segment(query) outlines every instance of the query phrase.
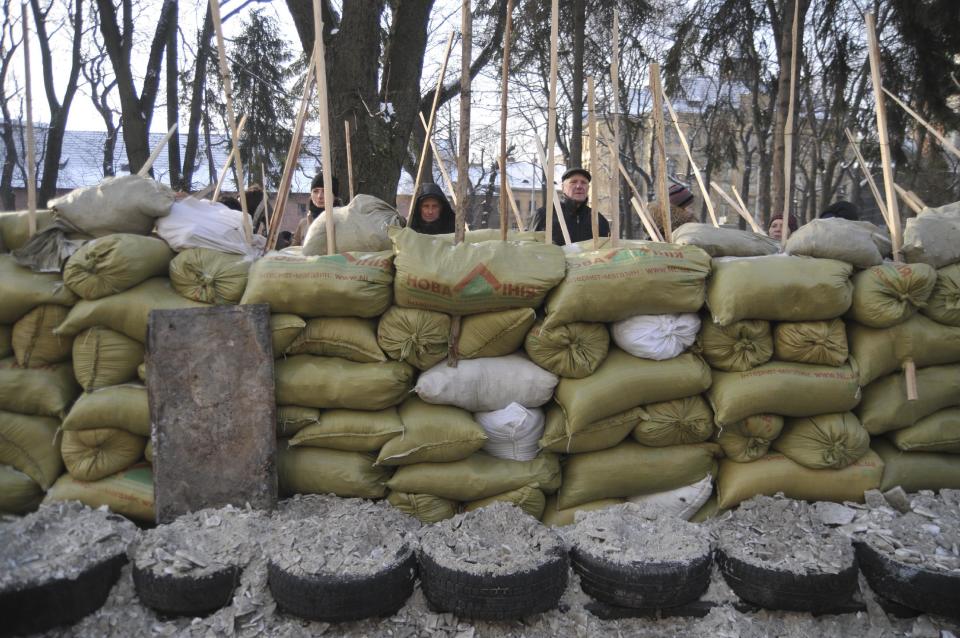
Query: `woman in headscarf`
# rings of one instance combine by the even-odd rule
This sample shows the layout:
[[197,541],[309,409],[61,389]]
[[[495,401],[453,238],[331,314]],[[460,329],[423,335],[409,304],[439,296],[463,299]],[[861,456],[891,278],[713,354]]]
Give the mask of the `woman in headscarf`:
[[453,233],[455,229],[455,214],[447,198],[438,185],[431,183],[426,183],[420,187],[411,216],[406,226],[420,233],[433,235]]

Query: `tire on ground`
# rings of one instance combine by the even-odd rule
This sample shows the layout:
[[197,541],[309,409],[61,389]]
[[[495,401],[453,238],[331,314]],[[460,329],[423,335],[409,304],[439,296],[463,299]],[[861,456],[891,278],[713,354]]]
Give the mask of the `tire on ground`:
[[960,621],[960,577],[950,574],[900,562],[878,551],[867,543],[859,542],[854,544],[857,560],[871,588],[877,593],[887,599],[913,609],[926,613],[944,616]]
[[233,593],[240,579],[241,569],[234,564],[218,571],[200,576],[157,574],[149,568],[141,569],[134,564],[133,579],[137,594],[142,604],[158,612],[173,616],[202,616],[213,612],[229,604],[233,597]]

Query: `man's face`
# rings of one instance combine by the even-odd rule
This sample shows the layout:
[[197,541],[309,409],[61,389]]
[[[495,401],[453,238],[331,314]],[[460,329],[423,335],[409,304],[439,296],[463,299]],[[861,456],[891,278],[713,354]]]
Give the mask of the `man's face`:
[[779,241],[782,239],[782,229],[783,223],[782,219],[775,219],[770,225],[768,231],[768,236],[772,239]]
[[324,192],[324,187],[317,187],[312,189],[311,194],[311,202],[317,207],[323,209],[325,205]]
[[424,222],[431,223],[435,221],[440,217],[441,211],[441,203],[435,198],[429,197],[422,200],[420,207],[420,214],[421,218]]
[[562,182],[562,190],[565,196],[570,199],[577,202],[585,202],[588,196],[589,182],[583,174],[575,173]]

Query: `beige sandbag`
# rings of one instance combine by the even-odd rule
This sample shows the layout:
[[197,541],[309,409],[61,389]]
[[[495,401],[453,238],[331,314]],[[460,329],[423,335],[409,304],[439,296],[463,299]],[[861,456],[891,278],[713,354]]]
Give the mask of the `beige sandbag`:
[[415,396],[409,398],[397,409],[403,425],[403,435],[393,438],[384,445],[377,459],[377,465],[406,465],[425,462],[447,462],[461,460],[482,448],[487,439],[484,429],[475,421],[470,413],[454,406],[429,404]]
[[347,316],[369,318],[381,315],[390,307],[393,279],[393,255],[389,252],[369,253],[351,253],[323,256],[306,257],[281,253],[272,253],[256,261],[250,269],[246,290],[241,300],[242,304],[269,303],[272,313],[292,313],[302,317]]
[[560,487],[561,477],[559,459],[555,454],[545,453],[530,461],[517,461],[495,458],[482,451],[478,451],[465,459],[447,463],[424,463],[401,466],[387,483],[391,490],[410,493],[429,494],[456,501],[473,501],[493,496],[528,485],[552,494]]
[[0,359],[7,358],[13,353],[12,342],[12,338],[13,326],[0,324]]
[[567,277],[547,298],[545,327],[550,328],[574,322],[613,322],[637,315],[697,312],[703,304],[706,279],[710,272],[710,258],[700,247],[650,242],[630,242],[620,248],[566,254]]
[[544,511],[542,519],[543,524],[552,527],[558,527],[572,525],[576,522],[575,518],[577,513],[598,510],[624,503],[626,499],[615,498],[605,499],[601,499],[566,509],[559,509],[557,506],[557,495],[552,495],[546,499]]
[[147,376],[146,369],[146,363],[144,360],[137,368],[137,377],[140,382],[146,383]]
[[11,255],[0,254],[0,323],[11,324],[18,320],[35,307],[44,304],[71,306],[77,301],[77,296],[65,286],[58,273],[34,273],[30,269],[19,266]]
[[138,382],[101,388],[84,394],[76,401],[63,421],[62,428],[66,431],[90,430],[100,428],[120,429],[142,437],[149,437],[151,433],[149,404],[146,387]]
[[147,325],[150,312],[154,310],[168,309],[200,308],[209,306],[185,298],[176,293],[167,278],[153,278],[118,294],[91,301],[83,300],[79,302],[72,308],[65,321],[54,330],[55,334],[73,336],[88,328],[102,326],[110,328],[142,343],[146,342]]
[[[11,252],[22,247],[30,239],[28,216],[28,211],[0,212],[0,252],[4,251]],[[37,233],[54,224],[55,216],[52,210],[35,210]]]
[[530,242],[490,241],[452,245],[446,241],[405,228],[391,233],[396,259],[396,276],[394,290],[397,305],[453,314],[467,315],[516,308],[535,308],[541,305],[546,294],[564,278],[565,268],[562,249],[558,246]]
[[852,271],[850,264],[834,260],[778,255],[761,257],[743,258],[718,258],[713,261],[713,272],[707,287],[706,301],[716,323],[726,326],[742,319],[760,319],[780,321],[810,321],[831,319],[843,314],[850,308],[852,297],[852,285],[849,279]]
[[132,234],[112,234],[85,243],[66,262],[63,273],[64,284],[83,299],[92,300],[119,293],[151,278],[165,276],[174,254],[166,242],[158,238]]
[[509,310],[474,314],[462,318],[458,349],[459,358],[468,359],[507,356],[522,347],[526,336],[536,319],[536,312],[530,308],[520,308]]
[[307,354],[330,357],[337,357],[360,363],[374,363],[388,360],[377,343],[376,326],[374,320],[348,317],[331,317],[308,319],[305,327],[285,351],[287,355]]
[[289,442],[290,446],[320,447],[347,451],[376,453],[390,440],[403,434],[403,425],[395,407],[376,411],[339,409],[325,410],[320,412],[316,422],[303,426]]
[[283,313],[281,314],[272,314],[270,318],[270,325],[271,331],[273,352],[275,357],[281,356],[306,326],[306,322],[296,315]]
[[839,367],[819,366],[774,361],[745,372],[714,372],[712,385],[707,394],[718,425],[726,426],[757,414],[779,414],[784,416],[799,417],[835,412],[845,412],[854,408],[860,400],[860,387],[856,371],[850,364]]
[[918,398],[914,400],[908,400],[906,393],[906,381],[904,373],[898,372],[881,378],[871,383],[863,389],[863,397],[856,411],[863,425],[870,434],[877,435],[909,426],[941,409],[954,406],[960,406],[960,364],[940,366],[931,366],[917,370],[916,377]]
[[85,481],[95,481],[120,471],[130,466],[142,457],[147,439],[123,430],[112,428],[97,428],[93,429],[69,431],[63,432],[61,451],[65,467],[72,477]]
[[869,448],[870,436],[853,413],[847,412],[800,418],[788,418],[780,436],[773,441],[772,448],[798,463],[812,469],[842,469],[865,455]]
[[514,402],[528,408],[539,407],[549,401],[557,384],[557,377],[533,363],[520,353],[501,357],[476,359],[460,361],[456,368],[448,366],[446,362],[441,362],[421,374],[413,390],[428,403],[454,405],[472,412],[501,410]]
[[[500,229],[489,229],[479,229],[469,230],[465,232],[463,242],[468,243],[476,243],[488,241],[500,241],[501,237],[501,233]],[[545,239],[545,232],[541,231],[525,230],[527,231],[508,230],[507,237],[507,241],[520,242],[535,242],[544,243]],[[435,235],[436,238],[444,241],[452,245],[455,243],[455,233],[444,233],[446,234]]]
[[769,322],[761,320],[741,320],[724,327],[709,321],[702,322],[701,329],[697,339],[697,347],[699,352],[712,368],[731,372],[746,371],[763,364],[770,360],[773,354],[773,341]]
[[907,262],[913,263],[922,262],[938,268],[960,262],[960,244],[955,240],[960,232],[960,201],[935,208],[924,208],[918,216],[907,219],[904,230],[902,251]]
[[36,509],[43,497],[44,491],[34,480],[22,472],[9,465],[0,464],[0,514],[23,514]]
[[70,358],[72,347],[72,338],[58,336],[53,334],[53,329],[66,318],[70,308],[62,306],[44,304],[36,307],[14,324],[12,334],[12,348],[18,364],[23,367],[40,367],[65,361]]
[[67,194],[47,202],[47,206],[53,209],[58,217],[63,218],[82,232],[98,237],[115,233],[130,233],[146,235],[152,231],[157,218],[168,215],[175,199],[171,189],[149,177],[131,174],[104,178],[98,185],[75,189]]
[[937,275],[933,268],[925,264],[904,264],[886,263],[857,273],[853,278],[854,287],[852,304],[848,316],[855,321],[864,325],[875,328],[887,328],[903,322],[925,305],[936,283]]
[[180,253],[169,263],[169,275],[173,289],[186,298],[203,303],[221,305],[240,303],[247,284],[249,271],[253,261],[244,255],[230,254],[206,248],[191,248]]
[[714,439],[722,448],[727,459],[736,462],[750,462],[762,457],[768,453],[771,444],[780,434],[784,425],[784,418],[778,415],[762,414],[749,417],[741,421],[724,426],[718,429]]
[[888,437],[898,449],[907,452],[919,451],[926,452],[937,452],[960,453],[960,408],[955,407],[942,410],[921,419],[914,425],[888,433]]
[[152,465],[154,459],[153,454],[153,449],[152,440],[148,439],[144,451],[144,459]]
[[296,355],[277,362],[275,366],[276,397],[277,403],[320,408],[342,408],[364,410],[380,410],[401,403],[412,387],[413,369],[404,362],[358,363],[337,358],[308,355]]
[[923,490],[960,489],[960,455],[951,453],[937,452],[901,451],[884,438],[875,438],[871,444],[872,450],[882,458],[884,469],[879,489],[885,491],[898,486],[911,493]]
[[712,257],[720,257],[729,256],[744,257],[774,254],[779,251],[779,242],[764,235],[745,230],[723,227],[716,227],[711,224],[688,222],[674,229],[672,233],[673,242],[680,245],[690,245],[699,247]]
[[77,500],[92,508],[100,507],[106,505],[113,512],[144,523],[155,524],[152,467],[144,462],[98,481],[81,481],[68,474],[62,475],[47,493],[43,503]]
[[280,492],[285,495],[300,494],[333,494],[343,497],[354,497],[375,499],[384,497],[387,492],[385,484],[393,469],[374,465],[375,457],[370,454],[312,447],[302,447],[290,448],[278,443],[277,467]]
[[840,218],[814,219],[790,234],[785,249],[786,254],[844,261],[860,269],[869,268],[882,262],[884,254],[890,255],[891,246],[888,234],[870,222],[848,220]]
[[596,451],[612,447],[618,444],[629,435],[646,413],[643,409],[638,407],[588,423],[578,424],[577,429],[572,429],[566,419],[560,406],[552,403],[546,413],[544,433],[539,443],[543,449],[554,452],[572,454]]
[[455,516],[458,512],[459,506],[457,502],[428,494],[413,494],[391,491],[387,498],[388,502],[402,512],[416,518],[425,524],[432,524]]
[[473,511],[501,501],[513,504],[531,516],[539,520],[543,517],[546,501],[546,497],[542,491],[534,487],[525,486],[499,495],[464,503],[464,511]]
[[297,406],[277,405],[277,434],[278,438],[288,438],[293,436],[308,426],[315,425],[319,423],[321,411],[316,408]]
[[37,483],[42,489],[48,489],[63,471],[63,465],[58,444],[57,433],[60,423],[58,419],[44,416],[31,416],[4,411],[0,411],[0,464],[8,465],[24,473]]
[[561,377],[572,378],[582,378],[593,374],[606,357],[609,349],[610,336],[605,324],[576,322],[545,330],[542,323],[536,323],[526,336],[524,343],[524,348],[531,360],[541,367]]
[[689,352],[665,361],[655,361],[633,357],[614,347],[595,373],[582,379],[562,379],[557,387],[555,399],[563,410],[569,431],[576,431],[591,423],[640,405],[676,399],[701,393],[711,385],[710,368],[698,357]]
[[636,496],[674,489],[695,483],[709,474],[716,474],[716,458],[722,455],[719,446],[709,443],[652,448],[627,440],[613,448],[584,454],[578,454],[568,457],[563,471],[563,482],[558,493],[558,508],[565,509],[600,499]]
[[80,388],[74,378],[73,371],[70,363],[62,363],[35,369],[20,368],[14,358],[0,359],[0,409],[27,415],[50,416],[60,418],[80,392]]
[[849,355],[845,324],[840,318],[827,321],[793,322],[778,323],[774,331],[774,350],[776,359],[782,361],[839,367],[847,361]]
[[376,336],[379,347],[393,360],[404,361],[421,370],[429,369],[447,357],[450,331],[450,316],[438,312],[393,306],[380,318]]
[[937,281],[925,307],[921,308],[921,312],[939,323],[951,326],[960,326],[960,263],[941,268],[937,272]]
[[705,442],[712,436],[714,427],[712,411],[706,401],[699,394],[691,397],[656,403],[644,406],[645,414],[633,431],[633,439],[644,446],[659,447]]
[[881,377],[899,370],[908,359],[912,359],[918,368],[960,362],[960,327],[944,326],[922,315],[915,315],[906,321],[891,328],[883,329],[870,328],[856,323],[848,325],[848,339],[851,356],[857,363],[861,385],[866,385]]
[[869,451],[862,458],[842,469],[809,469],[778,453],[770,453],[750,463],[738,463],[728,459],[721,460],[717,482],[717,506],[723,510],[729,509],[746,500],[758,495],[773,495],[781,491],[789,498],[800,500],[842,502],[847,501],[864,502],[864,491],[880,487],[884,469],[884,461],[874,451]]
[[358,194],[347,205],[333,208],[329,211],[325,210],[310,224],[303,243],[302,254],[306,256],[327,254],[327,215],[332,214],[335,230],[336,252],[341,253],[352,251],[373,252],[391,250],[391,244],[387,230],[392,226],[400,227],[404,224],[396,209],[385,202],[371,195]]
[[137,371],[144,357],[144,346],[140,342],[105,327],[93,327],[82,332],[74,339],[72,364],[75,377],[84,390],[88,391],[129,382],[137,379]]

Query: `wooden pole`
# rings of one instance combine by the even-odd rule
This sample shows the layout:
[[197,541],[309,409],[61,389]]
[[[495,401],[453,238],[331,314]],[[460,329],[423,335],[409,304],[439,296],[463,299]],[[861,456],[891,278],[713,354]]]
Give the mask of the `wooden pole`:
[[466,209],[468,202],[468,186],[470,182],[469,172],[470,164],[470,125],[472,90],[472,83],[470,73],[470,66],[472,59],[472,13],[471,0],[462,0],[461,11],[461,75],[459,137],[459,149],[457,161],[458,175],[457,185],[459,205],[456,210],[455,243],[463,242],[466,228]]
[[[555,159],[555,144],[557,120],[556,104],[557,96],[559,22],[559,0],[552,0],[551,17],[549,89],[548,104],[548,120],[546,142],[546,157],[541,159],[550,187],[548,195],[553,201],[553,206],[557,211],[561,221],[563,218],[555,188],[553,187]],[[548,214],[545,221],[545,240],[548,245],[553,242],[553,223],[552,216]],[[551,206],[545,206],[547,212]],[[564,239],[569,244],[569,238]]]
[[869,171],[866,163],[852,134],[847,127],[844,130],[859,165],[879,209],[889,229],[891,225],[888,212],[882,196],[872,175]]
[[672,242],[672,227],[669,196],[667,184],[667,173],[664,133],[664,125],[660,76],[658,63],[651,63],[649,70],[650,76],[649,80],[653,103],[654,132],[653,141],[656,178],[655,182],[656,196],[661,213],[661,222],[663,230],[663,237],[666,242]]
[[716,182],[712,182],[711,187],[726,201],[729,206],[750,224],[751,228],[757,233],[761,234],[765,234],[763,231],[749,213],[745,213],[739,206]]
[[784,127],[785,156],[784,161],[784,196],[781,241],[781,248],[785,248],[790,233],[789,222],[791,213],[793,176],[792,177],[793,161],[793,147],[796,91],[797,57],[799,46],[797,41],[799,28],[799,6],[800,0],[793,0],[794,6],[794,17],[793,21],[789,97],[788,110]]
[[[455,188],[454,184],[447,170],[445,162],[442,158],[436,145],[432,137],[430,137],[429,142],[434,161],[439,167],[452,203],[455,208],[457,206],[457,202]],[[418,116],[426,132],[428,124],[421,111]]]
[[[227,122],[232,136],[232,145],[234,149],[239,148],[240,136],[234,109],[231,79],[226,54],[219,6],[219,2],[215,0],[208,2],[212,16],[212,20],[215,31],[218,51],[219,65],[224,91],[227,118]],[[252,243],[252,227],[248,211],[244,189],[243,165],[239,152],[233,154],[239,200],[241,204],[243,231],[248,244]]]
[[[612,52],[610,69],[611,79],[612,107],[612,124],[613,152],[616,164],[619,165],[621,140],[620,131],[619,72],[620,40],[619,11],[615,7],[614,11],[612,33]],[[611,215],[611,246],[617,248],[620,235],[620,172],[613,169],[611,177],[611,186],[610,195],[612,208]],[[580,113],[573,116],[580,117]]]
[[631,204],[639,217],[647,232],[651,239],[652,240],[662,242],[663,239],[656,227],[656,226],[649,217],[649,213],[642,207],[641,203],[635,196],[631,198]]
[[694,173],[695,178],[705,202],[710,219],[715,227],[719,227],[718,221],[709,191],[704,182],[700,171],[694,159],[686,137],[681,128],[675,111],[669,98],[664,94],[663,99],[682,146]]
[[915,194],[902,188],[898,184],[894,183],[895,189],[902,199],[915,214],[919,214],[926,206],[922,201],[917,198]]
[[[238,147],[234,145],[231,150],[218,177],[216,185],[211,196],[211,201],[217,201],[220,195],[221,189],[235,156],[238,151]],[[247,121],[247,117],[245,114],[241,119],[237,127],[239,135],[243,130]]]
[[349,190],[349,197],[352,202],[355,194],[354,178],[352,160],[352,147],[349,120],[344,120],[345,138]]
[[918,122],[926,128],[946,149],[960,159],[960,150],[947,139],[934,127],[895,95],[884,87],[881,87],[883,91],[901,107],[905,111],[913,117]]
[[[750,213],[747,206],[741,197],[735,185],[731,183],[730,187],[739,206],[739,209],[743,212],[746,217],[744,218],[750,217]],[[757,226],[754,224],[750,224],[751,228],[755,228]]]
[[902,241],[900,223],[900,214],[895,193],[886,120],[885,104],[881,88],[882,84],[880,72],[880,53],[875,31],[875,16],[871,13],[867,13],[866,18],[871,76],[874,93],[876,114],[885,192],[894,261],[900,261]]
[[[563,237],[566,244],[572,243],[568,228],[562,210],[559,199],[556,195],[555,172],[551,167],[548,168],[544,147],[537,136],[536,141],[539,158],[541,163],[545,168],[544,172],[549,190],[547,196],[551,202],[554,211],[558,218]],[[545,205],[545,213],[548,229],[552,217],[549,213],[549,208]]]
[[136,174],[140,176],[146,176],[149,172],[156,160],[171,138],[178,127],[178,123],[174,123],[162,140],[152,152],[146,162]]
[[588,79],[588,136],[589,170],[593,176],[588,193],[588,198],[591,203],[591,227],[594,249],[599,248],[599,215],[594,197],[593,180],[599,177],[599,171],[600,163],[597,156],[597,124],[595,104],[595,79],[591,75]]
[[320,0],[313,0],[314,33],[316,45],[312,51],[316,61],[314,67],[316,79],[320,129],[321,155],[321,163],[325,186],[324,191],[324,212],[328,213],[325,218],[327,254],[331,255],[336,254],[335,227],[332,211],[334,196],[333,192],[332,153],[332,141],[330,130],[329,109],[325,59],[325,46],[323,42],[323,25],[321,5]]
[[506,17],[503,45],[503,51],[500,115],[500,159],[499,163],[501,174],[501,187],[499,208],[501,239],[506,241],[508,224],[507,209],[507,202],[503,200],[509,188],[508,181],[505,170],[507,163],[507,117],[508,95],[509,65],[511,41],[513,0],[507,0]]
[[[517,224],[518,230],[522,232],[525,228],[510,185],[509,178],[502,181],[503,188],[502,188],[501,196],[506,196],[508,200]],[[505,166],[502,159],[501,161],[500,166],[501,175],[506,176]]]

